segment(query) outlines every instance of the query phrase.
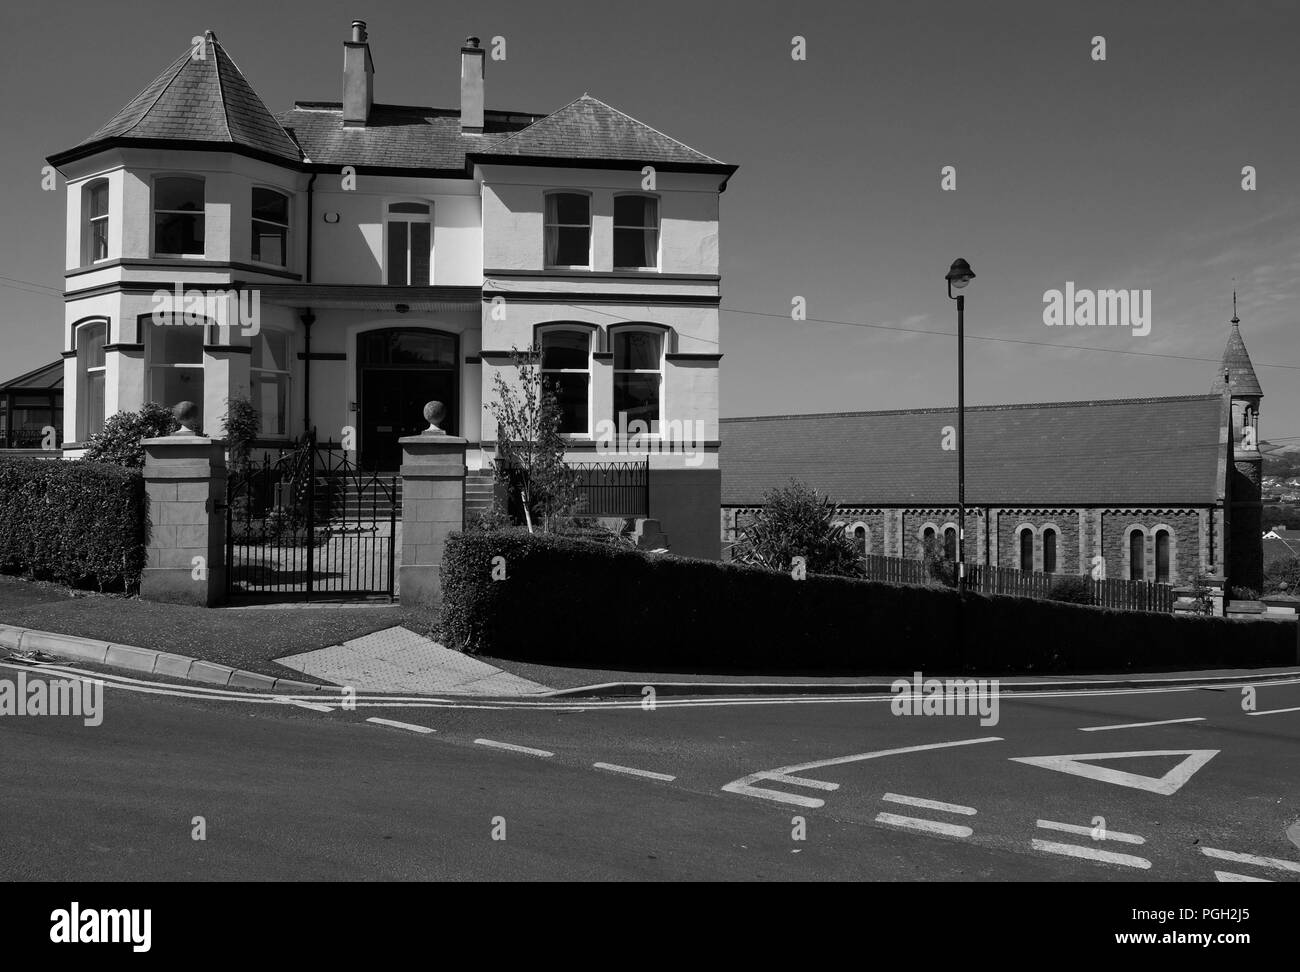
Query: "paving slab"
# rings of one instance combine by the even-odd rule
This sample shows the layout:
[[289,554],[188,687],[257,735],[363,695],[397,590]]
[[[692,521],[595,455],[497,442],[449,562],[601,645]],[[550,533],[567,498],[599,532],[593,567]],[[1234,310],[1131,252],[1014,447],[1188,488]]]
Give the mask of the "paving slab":
[[550,691],[549,687],[509,673],[487,663],[447,648],[437,642],[399,626],[383,630],[330,647],[278,658],[277,664],[359,691],[504,697],[539,695]]

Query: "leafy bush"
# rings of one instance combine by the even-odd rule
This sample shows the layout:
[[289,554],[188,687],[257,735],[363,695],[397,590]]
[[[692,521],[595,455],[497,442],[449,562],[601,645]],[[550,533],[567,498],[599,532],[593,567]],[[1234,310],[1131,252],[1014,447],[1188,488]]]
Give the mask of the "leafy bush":
[[1094,603],[1091,584],[1089,578],[1081,575],[1061,575],[1054,580],[1048,592],[1048,598],[1058,602],[1089,605]]
[[834,503],[805,484],[792,479],[789,485],[769,490],[764,496],[764,506],[743,529],[733,549],[732,560],[739,564],[764,568],[787,574],[791,572],[794,556],[804,557],[807,572],[835,576],[861,576],[865,570],[859,552],[841,524],[836,526],[837,511]]
[[930,537],[922,542],[922,560],[925,576],[933,583],[952,588],[957,586],[957,566],[955,561],[947,556],[943,542],[938,537]]
[[0,458],[0,570],[79,587],[94,586],[100,590],[129,591],[137,590],[145,560],[145,511],[142,475],[117,465],[52,459]]
[[1237,585],[1230,585],[1228,593],[1229,600],[1258,600],[1260,596],[1260,592],[1252,587]]
[[153,402],[144,405],[140,412],[119,412],[109,417],[100,431],[91,437],[85,457],[87,461],[107,463],[141,470],[145,461],[142,439],[165,436],[180,427],[170,409]]
[[1265,567],[1264,576],[1264,588],[1267,593],[1279,593],[1284,591],[1293,594],[1300,593],[1300,557],[1285,557],[1274,561]]
[[222,431],[228,442],[231,468],[238,471],[246,470],[250,464],[253,443],[261,431],[261,415],[247,398],[226,399],[227,413],[222,419]]
[[1295,629],[1289,624],[1119,611],[1034,599],[959,593],[953,590],[814,575],[800,581],[774,570],[663,555],[515,529],[451,534],[442,563],[441,637],[450,647],[516,659],[662,671],[671,669],[779,672],[886,672],[972,668],[987,673],[1278,666],[1294,661]]

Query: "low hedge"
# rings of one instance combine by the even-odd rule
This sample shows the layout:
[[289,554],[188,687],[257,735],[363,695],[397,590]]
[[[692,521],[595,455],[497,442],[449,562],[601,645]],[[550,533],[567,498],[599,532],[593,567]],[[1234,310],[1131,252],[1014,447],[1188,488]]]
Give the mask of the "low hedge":
[[[458,533],[449,537],[442,565],[442,638],[452,647],[522,660],[661,670],[682,665],[696,671],[850,672],[972,669],[987,673],[1279,666],[1295,662],[1297,632],[1294,624],[1117,611],[1035,599],[964,594],[940,587],[906,586],[814,574],[803,580],[757,568],[641,552],[561,537],[506,531]],[[496,557],[503,557],[504,579],[492,579]]]
[[138,588],[145,560],[145,511],[143,481],[141,474],[115,465],[54,459],[15,457],[0,459],[0,570],[79,587],[131,592]]

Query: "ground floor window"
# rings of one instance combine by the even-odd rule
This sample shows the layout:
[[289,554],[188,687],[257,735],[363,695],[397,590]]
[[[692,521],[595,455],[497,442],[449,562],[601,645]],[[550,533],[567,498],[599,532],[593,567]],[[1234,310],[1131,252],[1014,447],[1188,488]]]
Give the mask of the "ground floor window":
[[204,327],[179,324],[151,325],[148,330],[149,400],[170,408],[183,401],[193,402],[197,412],[198,429],[203,428],[204,379],[203,364]]
[[290,376],[290,336],[284,332],[265,330],[253,337],[250,366],[251,402],[259,413],[262,435],[276,437],[287,435]]

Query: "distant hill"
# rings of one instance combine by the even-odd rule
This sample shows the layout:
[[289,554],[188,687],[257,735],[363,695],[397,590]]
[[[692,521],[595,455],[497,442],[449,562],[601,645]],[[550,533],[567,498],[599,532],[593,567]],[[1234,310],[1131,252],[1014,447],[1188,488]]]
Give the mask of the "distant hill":
[[1285,479],[1300,476],[1300,444],[1272,444],[1262,439],[1259,444],[1260,450],[1263,455],[1263,475]]

